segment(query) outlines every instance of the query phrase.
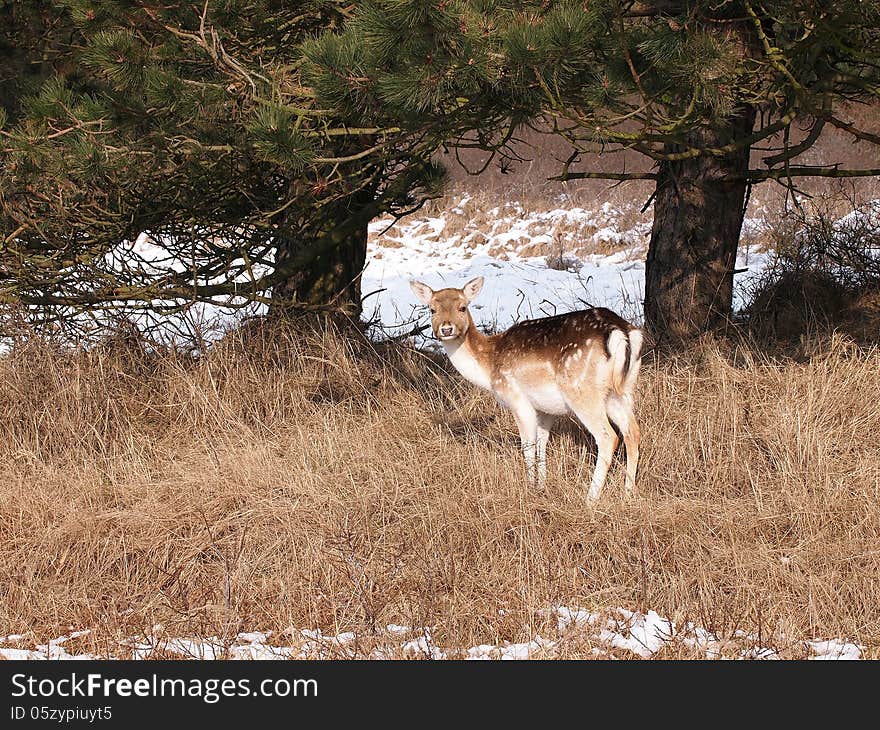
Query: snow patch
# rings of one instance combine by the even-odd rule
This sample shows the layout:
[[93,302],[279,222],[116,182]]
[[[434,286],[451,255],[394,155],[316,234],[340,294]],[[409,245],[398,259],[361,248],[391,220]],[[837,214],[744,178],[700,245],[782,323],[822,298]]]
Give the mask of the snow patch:
[[[409,280],[418,279],[435,289],[460,286],[479,275],[485,278],[483,290],[470,308],[478,327],[491,332],[503,330],[522,320],[540,318],[596,306],[608,307],[634,323],[641,324],[645,282],[645,251],[651,224],[644,221],[624,226],[622,212],[605,202],[597,212],[574,208],[526,213],[519,203],[507,203],[485,212],[469,209],[471,198],[465,195],[441,216],[400,220],[383,219],[371,222],[367,264],[363,274],[364,319],[372,324],[371,333],[375,339],[412,335],[416,347],[433,347],[429,329],[429,314],[410,291]],[[768,257],[753,246],[743,245],[737,259],[737,283],[744,283],[764,269]],[[751,234],[764,228],[764,220],[750,219],[745,230]],[[740,310],[744,303],[738,286],[734,306]],[[589,252],[611,248],[616,250],[600,253]]]
[[[391,659],[402,658],[437,660],[463,658],[469,660],[517,660],[553,658],[572,655],[565,647],[576,639],[594,656],[614,659],[628,657],[650,659],[667,647],[679,645],[707,659],[778,659],[782,657],[780,648],[762,645],[755,636],[740,631],[723,638],[690,623],[680,625],[652,610],[642,613],[619,607],[596,612],[577,607],[556,606],[538,611],[537,616],[555,625],[557,637],[549,638],[537,635],[525,642],[481,643],[462,650],[439,646],[431,628],[391,624],[368,635],[346,632],[327,634],[318,629],[289,629],[283,633],[285,645],[278,645],[272,632],[242,632],[225,641],[218,637],[196,638],[188,637],[164,638],[162,626],[155,627],[156,636],[133,638],[121,643],[119,651],[109,656],[68,652],[62,646],[67,640],[90,634],[89,630],[73,632],[32,648],[1,646],[24,642],[24,634],[11,635],[0,639],[0,657],[7,659],[73,660],[107,658],[146,659],[165,654],[188,659],[222,659],[245,660],[353,658]],[[795,655],[820,660],[853,660],[862,658],[863,646],[844,639],[814,640],[786,643]]]

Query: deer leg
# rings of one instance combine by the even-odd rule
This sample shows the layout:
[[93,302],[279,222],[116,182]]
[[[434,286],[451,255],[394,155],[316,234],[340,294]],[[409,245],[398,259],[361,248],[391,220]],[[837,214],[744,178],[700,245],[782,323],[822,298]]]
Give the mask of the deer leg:
[[636,479],[639,457],[640,430],[633,412],[631,400],[627,397],[611,394],[608,398],[606,404],[606,412],[609,418],[618,428],[623,435],[626,451],[626,471],[625,492],[627,496],[633,496],[636,491]]
[[618,439],[605,412],[605,406],[602,400],[586,398],[570,398],[566,396],[569,407],[579,420],[591,434],[597,443],[597,461],[588,494],[589,501],[595,501],[599,499],[610,467],[613,455],[618,443]]
[[550,431],[556,420],[556,417],[545,413],[537,413],[537,430],[536,449],[537,471],[536,477],[538,489],[543,489],[546,482],[546,447],[549,439]]
[[511,407],[518,427],[521,441],[521,446],[525,461],[529,486],[534,486],[536,482],[535,470],[538,433],[538,420],[536,411],[526,400],[524,398]]

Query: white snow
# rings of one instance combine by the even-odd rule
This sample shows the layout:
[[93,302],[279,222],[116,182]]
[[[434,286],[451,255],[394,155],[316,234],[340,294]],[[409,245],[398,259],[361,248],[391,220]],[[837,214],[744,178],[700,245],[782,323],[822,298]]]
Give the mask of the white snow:
[[[416,214],[396,222],[387,216],[370,223],[367,264],[360,280],[365,320],[372,324],[372,335],[377,339],[404,334],[427,324],[426,309],[416,301],[407,283],[417,277],[433,287],[460,286],[472,277],[485,276],[486,286],[471,308],[478,326],[495,332],[516,322],[594,306],[606,306],[635,323],[641,323],[647,241],[650,233],[650,211],[647,216],[634,207],[622,210],[606,202],[592,210],[574,206],[528,212],[519,202],[505,202],[488,210],[479,206],[471,195],[463,195],[432,217]],[[171,342],[211,342],[247,318],[266,313],[265,304],[246,302],[250,273],[239,274],[243,295],[228,299],[228,305],[197,303],[180,312],[161,315],[135,310],[126,315],[129,323]],[[144,281],[156,273],[187,271],[186,246],[144,233],[132,242],[124,242],[106,256],[110,268],[125,269]],[[766,225],[762,216],[746,219],[737,268],[748,269],[737,276],[742,282],[762,269],[768,258],[748,245],[749,237],[760,232]],[[267,253],[265,262],[250,268],[254,275],[265,273],[273,258]],[[417,346],[434,346],[430,338],[419,335],[413,339]],[[214,245],[232,247],[234,240],[214,240]],[[743,304],[737,296],[735,308]]]
[[430,639],[430,633],[426,630],[423,635],[414,640],[404,642],[401,646],[401,651],[405,654],[412,656],[413,655],[424,658],[437,660],[446,658],[447,654],[433,644]]
[[[465,196],[446,211],[443,217],[411,217],[395,223],[387,218],[371,223],[368,262],[362,277],[365,320],[372,322],[375,338],[399,336],[424,328],[413,337],[417,347],[429,344],[427,311],[412,294],[408,281],[417,278],[433,288],[460,287],[471,278],[484,276],[485,286],[470,308],[478,327],[491,331],[502,330],[524,319],[538,318],[594,306],[606,306],[633,322],[641,323],[644,294],[645,254],[650,225],[645,220],[626,227],[620,223],[624,214],[606,203],[597,211],[574,208],[527,213],[515,202],[482,213],[474,210],[468,218],[469,196]],[[768,256],[745,244],[737,257],[738,279],[744,281],[764,268]],[[764,225],[763,219],[749,220],[748,232],[756,232]],[[734,300],[737,310],[743,303],[739,294]]]
[[864,229],[876,232],[880,232],[880,199],[875,199],[857,207],[853,211],[842,217],[834,222],[833,227],[838,231],[850,229]]
[[[32,648],[5,646],[25,642],[25,634],[0,638],[0,659],[18,659],[69,660],[107,658],[148,659],[159,653],[190,659],[264,660],[269,659],[388,658],[495,660],[520,660],[566,656],[565,645],[573,639],[581,640],[591,655],[615,659],[628,657],[649,659],[666,647],[678,644],[709,659],[780,659],[781,648],[760,644],[755,636],[739,630],[724,638],[687,622],[680,626],[652,610],[642,613],[618,607],[597,611],[561,605],[537,611],[537,617],[549,621],[557,636],[549,638],[536,634],[530,640],[521,642],[481,643],[462,650],[440,645],[434,640],[434,628],[391,624],[371,634],[359,635],[349,631],[329,635],[318,629],[289,629],[283,633],[286,645],[275,645],[273,633],[255,631],[239,633],[230,639],[181,637],[165,638],[163,626],[153,627],[157,636],[133,638],[120,642],[118,650],[106,656],[84,653],[70,653],[61,646],[70,639],[90,634],[89,630],[73,632]],[[820,660],[861,659],[863,647],[844,639],[789,641],[782,637],[777,639],[800,656]]]
[[[433,287],[460,286],[472,277],[485,276],[486,284],[471,309],[478,326],[495,332],[516,322],[594,306],[606,306],[636,324],[641,324],[645,284],[645,260],[651,217],[632,206],[619,209],[606,202],[592,210],[573,205],[529,212],[519,201],[504,202],[490,209],[480,206],[469,193],[449,200],[444,210],[434,215],[413,215],[399,221],[384,217],[370,223],[367,264],[360,280],[364,306],[363,318],[372,325],[371,334],[378,339],[406,334],[429,324],[426,310],[409,291],[409,279],[418,278]],[[131,313],[128,320],[143,329],[149,328],[172,341],[184,339],[214,340],[245,318],[265,313],[265,305],[236,297],[227,305],[198,303],[182,313],[158,316],[142,312]],[[768,229],[768,211],[761,207],[744,219],[735,275],[734,310],[741,309],[750,284],[772,261],[772,254],[759,249],[752,241]],[[145,276],[159,270],[186,271],[188,263],[145,233],[132,242],[123,243],[107,257]],[[854,228],[880,231],[880,199],[867,203],[831,224],[836,232]],[[420,333],[413,338],[415,346],[435,346],[430,337]],[[253,271],[262,274],[271,263],[271,255]],[[243,293],[247,291],[248,274],[239,275]],[[218,245],[234,245],[232,241],[214,241]]]
[[611,646],[626,649],[647,659],[675,637],[675,625],[650,609],[646,615],[637,614],[623,609],[617,610],[626,623],[616,631],[606,628],[603,633],[608,632]]
[[[62,646],[66,641],[90,634],[91,629],[86,629],[72,632],[50,640],[45,644],[36,644],[35,649],[25,649],[0,646],[0,658],[11,660],[86,660],[99,658],[89,654],[71,654]],[[0,644],[11,643],[22,643],[27,636],[23,634],[13,634],[0,638]]]
[[465,658],[469,660],[523,660],[531,658],[536,654],[552,650],[556,645],[555,641],[544,639],[537,635],[533,641],[518,643],[506,643],[499,645],[483,644],[467,649]]
[[[519,203],[507,203],[484,212],[475,209],[470,195],[453,202],[441,216],[408,218],[397,223],[387,218],[371,222],[368,262],[362,278],[365,319],[372,324],[375,338],[399,335],[427,325],[427,315],[410,290],[409,281],[416,277],[432,287],[461,286],[472,277],[485,276],[485,287],[471,309],[478,326],[495,331],[525,319],[547,316],[590,306],[606,306],[639,324],[644,291],[645,249],[650,226],[644,220],[624,226],[624,213],[606,203],[595,212],[576,207],[527,213]],[[779,658],[779,648],[761,645],[755,637],[739,632],[723,638],[689,622],[680,626],[650,609],[645,614],[621,608],[594,610],[560,605],[538,611],[538,615],[555,623],[556,638],[535,635],[526,642],[482,643],[462,650],[437,645],[431,628],[391,624],[367,638],[350,632],[327,634],[318,629],[287,630],[281,640],[270,632],[247,631],[230,638],[166,637],[160,626],[150,636],[130,637],[109,658],[146,659],[158,652],[198,659],[230,658],[235,659],[321,658],[363,655],[362,641],[373,658],[408,657],[415,658],[520,659],[552,657],[572,635],[588,640],[593,655],[650,658],[669,645],[678,643],[709,658],[756,659]],[[98,659],[92,654],[67,652],[64,642],[90,633],[88,629],[29,646],[26,634],[0,636],[0,659]],[[864,648],[846,639],[812,639],[793,643],[814,659],[860,659]],[[741,285],[762,271],[770,256],[744,244],[737,259],[737,282]],[[230,326],[243,314],[203,304],[190,315],[189,329],[210,322]],[[868,223],[880,229],[880,200],[838,221],[839,226]],[[142,237],[133,246],[145,261],[162,255],[161,250]],[[744,222],[744,237],[758,234],[766,224],[761,216]],[[427,336],[414,336],[417,346],[431,345]],[[248,315],[260,310],[259,306],[245,310]],[[738,295],[734,307],[743,306]]]
[[810,641],[806,642],[815,655],[811,658],[817,660],[856,660],[861,659],[862,650],[860,646],[851,642],[843,641],[836,639],[822,641]]

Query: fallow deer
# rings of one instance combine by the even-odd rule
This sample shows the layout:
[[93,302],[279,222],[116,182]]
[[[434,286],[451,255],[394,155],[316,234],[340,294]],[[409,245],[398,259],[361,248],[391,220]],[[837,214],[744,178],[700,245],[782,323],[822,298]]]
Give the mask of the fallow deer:
[[417,298],[431,309],[433,334],[441,341],[454,367],[470,382],[493,393],[499,402],[512,411],[518,427],[530,484],[543,487],[546,477],[546,447],[551,429],[559,416],[573,414],[586,428],[597,442],[598,456],[588,495],[591,501],[599,499],[618,441],[612,422],[623,435],[626,451],[626,494],[634,493],[639,451],[640,432],[633,410],[634,392],[641,362],[642,331],[606,308],[596,308],[518,323],[500,334],[486,335],[477,330],[468,307],[484,286],[483,276],[469,281],[462,289],[448,288],[435,291],[420,281],[409,282]]

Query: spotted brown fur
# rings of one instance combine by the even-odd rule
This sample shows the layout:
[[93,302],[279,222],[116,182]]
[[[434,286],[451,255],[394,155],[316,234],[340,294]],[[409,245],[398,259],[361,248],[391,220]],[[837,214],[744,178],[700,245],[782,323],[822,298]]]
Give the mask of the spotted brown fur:
[[612,422],[624,436],[627,460],[626,485],[628,494],[634,490],[638,457],[639,429],[633,411],[633,397],[640,364],[641,331],[607,308],[593,308],[520,323],[499,334],[486,336],[477,329],[467,307],[483,286],[482,276],[468,282],[462,289],[448,288],[435,291],[420,282],[410,282],[414,293],[431,309],[433,334],[440,339],[453,365],[468,381],[494,393],[499,402],[512,411],[518,424],[530,482],[542,485],[546,475],[545,449],[550,430],[558,416],[573,415],[591,432],[598,444],[597,462],[589,492],[590,499],[598,499],[618,440]]

